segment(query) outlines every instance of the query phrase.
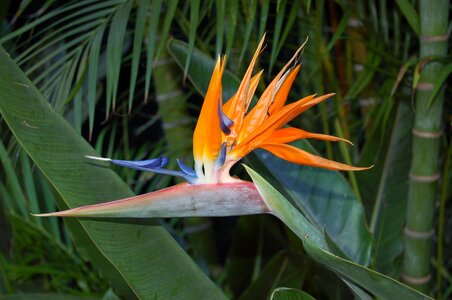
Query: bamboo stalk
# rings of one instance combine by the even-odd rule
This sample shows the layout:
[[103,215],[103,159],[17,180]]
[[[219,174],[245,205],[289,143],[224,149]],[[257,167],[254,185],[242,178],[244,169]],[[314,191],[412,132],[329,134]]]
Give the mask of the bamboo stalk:
[[420,43],[420,59],[425,63],[422,67],[420,81],[416,90],[415,122],[413,130],[413,154],[411,164],[409,190],[404,243],[405,248],[402,278],[408,284],[421,291],[427,291],[431,277],[430,268],[431,245],[434,232],[434,216],[439,176],[438,164],[439,150],[439,138],[441,134],[441,121],[444,98],[444,91],[438,94],[433,104],[429,105],[429,99],[435,81],[443,65],[434,58],[442,57],[447,54],[447,31],[449,4],[449,0],[419,0],[419,10],[421,30]]

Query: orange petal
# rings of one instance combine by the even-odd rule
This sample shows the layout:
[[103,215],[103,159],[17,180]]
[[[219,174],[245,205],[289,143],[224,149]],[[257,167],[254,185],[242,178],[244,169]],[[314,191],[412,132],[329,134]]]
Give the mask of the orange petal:
[[311,138],[322,140],[331,141],[343,141],[352,144],[351,142],[345,139],[339,137],[323,134],[313,133],[309,132],[296,128],[291,127],[289,128],[285,128],[279,129],[273,132],[268,138],[263,141],[263,143],[270,143],[268,144],[276,143],[283,144],[292,142],[300,139]]
[[247,106],[250,87],[251,76],[256,62],[261,50],[265,37],[265,33],[258,46],[247,70],[237,91],[235,95],[227,102],[231,102],[228,108],[229,109],[223,112],[235,123],[232,129],[233,133],[233,137],[240,130],[244,115],[246,111],[245,110]]
[[270,108],[276,101],[279,105],[283,106],[286,100],[291,87],[296,75],[299,72],[300,64],[282,76],[288,65],[288,63],[274,79],[264,92],[256,105],[246,116],[243,122],[243,124],[237,139],[239,143],[251,133],[257,127],[261,125],[264,120],[268,117]]
[[355,171],[366,170],[372,167],[356,167],[337,162],[323,158],[300,149],[290,145],[282,144],[265,144],[260,147],[287,161],[298,164],[322,168],[332,170]]
[[225,59],[218,58],[211,79],[204,101],[193,136],[193,151],[195,160],[199,162],[206,160],[214,160],[218,154],[221,147],[222,139],[222,135],[218,113],[218,106],[221,98],[222,92],[221,80],[225,65]]
[[[259,72],[251,78],[249,92],[248,91],[246,110],[248,110],[248,108],[251,102],[253,96],[258,85],[262,74],[263,74],[263,70],[262,70]],[[235,96],[234,94],[223,106],[223,112],[229,112],[231,109],[231,105],[233,101],[231,101]]]
[[291,70],[290,71],[278,90],[278,91],[273,102],[270,106],[268,111],[270,116],[271,115],[281,109],[284,105],[294,81],[300,69],[301,65],[297,65],[296,67]]
[[259,127],[242,141],[234,147],[234,148],[230,153],[231,157],[241,158],[256,148],[276,130],[280,128],[304,111],[318,103],[329,98],[335,94],[328,94],[315,98],[315,95],[311,95],[299,100],[298,101],[287,105],[263,122]]

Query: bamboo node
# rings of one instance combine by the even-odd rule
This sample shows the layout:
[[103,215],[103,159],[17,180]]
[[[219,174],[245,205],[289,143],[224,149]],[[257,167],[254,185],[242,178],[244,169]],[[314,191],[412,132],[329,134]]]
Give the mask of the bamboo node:
[[434,131],[424,131],[413,128],[412,131],[413,135],[424,138],[431,139],[439,138],[442,134],[442,130]]
[[358,72],[362,72],[364,69],[364,65],[362,64],[357,63],[353,65],[353,70],[358,73]]
[[436,42],[440,42],[447,41],[449,37],[449,35],[447,34],[445,35],[422,35],[420,36],[420,40],[423,42],[431,43]]
[[153,67],[156,68],[161,66],[166,65],[173,63],[174,63],[174,60],[170,58],[161,58],[159,59],[154,63]]
[[434,85],[433,83],[425,82],[419,82],[416,87],[417,90],[426,91],[430,91],[434,89]]
[[363,25],[362,21],[356,18],[350,18],[347,23],[348,26],[352,28],[360,27],[364,26]]
[[422,285],[428,283],[431,279],[431,274],[426,275],[428,276],[419,277],[415,277],[402,273],[401,276],[404,282],[405,282],[412,285]]
[[375,98],[364,98],[359,100],[359,105],[362,107],[366,107],[375,105]]
[[168,93],[161,94],[156,97],[156,101],[158,102],[162,102],[166,100],[171,99],[175,97],[181,96],[183,94],[182,90],[179,89]]
[[429,231],[417,231],[411,230],[406,227],[405,226],[403,231],[405,236],[406,236],[419,239],[427,239],[433,236],[435,230],[433,229]]
[[184,126],[192,123],[193,120],[191,118],[185,117],[172,122],[163,122],[162,127],[164,129],[170,129],[172,128]]
[[439,180],[440,176],[440,173],[438,173],[431,175],[416,175],[410,172],[409,174],[409,178],[413,181],[424,183],[431,183],[436,181]]

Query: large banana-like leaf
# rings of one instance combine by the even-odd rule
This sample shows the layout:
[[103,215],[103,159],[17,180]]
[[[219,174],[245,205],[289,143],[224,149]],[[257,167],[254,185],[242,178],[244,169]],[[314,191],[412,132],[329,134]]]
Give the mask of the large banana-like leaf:
[[[132,193],[125,183],[109,168],[103,168],[88,162],[84,156],[96,154],[86,141],[76,133],[70,125],[60,116],[53,112],[50,105],[4,50],[0,47],[0,112],[17,139],[43,173],[50,181],[61,196],[60,209],[84,205],[131,196]],[[77,244],[112,282],[115,288],[128,298],[155,299],[183,298],[195,299],[208,298],[221,299],[225,296],[204,274],[163,228],[148,220],[144,221],[116,222],[111,221],[67,219]]]
[[[277,179],[271,183],[276,184],[309,219],[317,224],[318,228],[324,228],[335,243],[339,246],[346,256],[359,263],[367,265],[370,259],[371,237],[364,220],[364,211],[345,179],[337,172],[296,165],[284,161],[260,151],[259,159],[253,159],[253,167],[261,172],[268,170],[268,175]],[[205,93],[215,62],[205,54],[196,49],[192,55],[193,62],[188,70],[188,76],[200,93]],[[184,42],[173,40],[169,42],[169,51],[182,68],[187,52],[187,46]],[[234,93],[240,81],[231,73],[226,71],[223,78],[223,87],[224,99],[229,99]],[[310,147],[308,143],[301,143],[306,147]]]
[[374,239],[372,265],[376,270],[391,276],[398,276],[397,258],[401,256],[403,249],[403,227],[405,222],[406,208],[406,196],[408,192],[408,176],[411,159],[411,131],[413,120],[413,115],[409,103],[401,102],[393,108],[393,124],[381,133],[375,132],[365,145],[360,164],[375,164],[375,168],[371,170],[357,174],[357,178],[361,189],[364,201],[372,212],[370,219],[371,229]]
[[339,257],[330,252],[322,232],[313,225],[273,187],[258,174],[251,169],[245,166],[257,188],[272,213],[284,222],[302,241],[305,249],[310,256],[315,260],[330,269],[336,272],[343,278],[365,289],[374,295],[382,299],[432,299],[427,296],[391,278],[348,260]]

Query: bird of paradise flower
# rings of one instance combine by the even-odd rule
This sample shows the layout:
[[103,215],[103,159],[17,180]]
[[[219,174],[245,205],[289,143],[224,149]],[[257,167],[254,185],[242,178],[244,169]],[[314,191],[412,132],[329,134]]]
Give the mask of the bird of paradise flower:
[[139,161],[129,161],[87,156],[89,158],[135,169],[182,177],[188,182],[179,185],[143,195],[93,205],[89,205],[53,213],[40,214],[36,216],[97,217],[174,217],[197,216],[220,216],[271,213],[269,207],[262,198],[254,184],[230,176],[231,167],[252,151],[258,148],[266,150],[279,157],[292,163],[334,170],[354,171],[368,169],[367,167],[356,167],[323,158],[288,144],[297,140],[310,138],[328,141],[341,141],[350,142],[344,139],[330,135],[308,132],[298,128],[286,127],[288,123],[306,110],[334,95],[330,94],[319,96],[311,95],[286,105],[287,97],[301,66],[297,60],[306,42],[299,48],[264,91],[256,105],[250,110],[250,106],[263,71],[251,76],[264,42],[265,35],[261,40],[246,72],[235,94],[224,105],[222,95],[222,77],[226,63],[226,56],[219,57],[216,62],[193,136],[194,170],[177,160],[180,171],[164,169],[169,160],[164,157]]

